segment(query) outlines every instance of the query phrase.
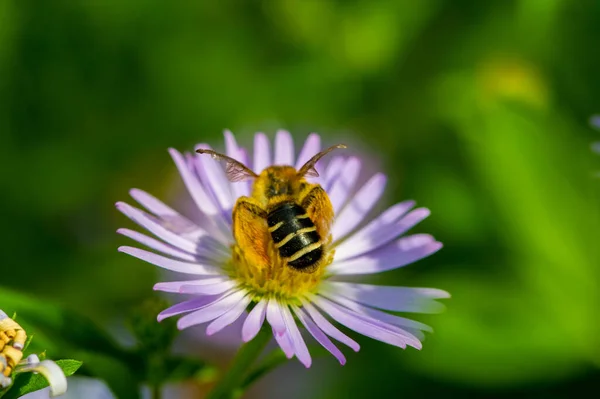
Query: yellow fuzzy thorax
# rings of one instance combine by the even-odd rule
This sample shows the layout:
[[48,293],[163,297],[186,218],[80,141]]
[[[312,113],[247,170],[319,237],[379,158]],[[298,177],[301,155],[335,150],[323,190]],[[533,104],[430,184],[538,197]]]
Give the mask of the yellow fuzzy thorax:
[[[297,302],[297,299],[307,293],[315,292],[325,273],[326,267],[333,261],[334,250],[327,250],[321,266],[312,273],[303,273],[285,265],[273,243],[269,243],[269,254],[272,261],[268,268],[260,268],[253,265],[245,258],[243,252],[237,245],[233,245],[233,257],[230,271],[234,279],[238,281],[245,288],[249,290],[255,301],[259,300],[264,297],[269,298],[274,298],[288,302]],[[326,242],[328,247],[331,241],[331,235]]]

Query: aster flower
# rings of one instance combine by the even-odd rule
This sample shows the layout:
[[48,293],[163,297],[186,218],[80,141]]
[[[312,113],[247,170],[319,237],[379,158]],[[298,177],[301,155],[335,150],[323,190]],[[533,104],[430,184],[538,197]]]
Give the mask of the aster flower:
[[[206,334],[216,333],[246,314],[241,333],[242,340],[248,342],[258,334],[266,320],[277,342],[288,358],[296,357],[308,368],[311,364],[311,356],[298,325],[303,326],[312,337],[343,364],[346,360],[331,338],[357,351],[360,345],[335,326],[335,322],[368,337],[402,348],[409,346],[420,349],[424,331],[431,331],[429,326],[388,312],[407,312],[428,313],[440,311],[443,306],[434,300],[449,297],[448,293],[439,289],[381,286],[344,282],[344,278],[379,273],[408,265],[439,250],[443,245],[428,234],[402,235],[430,214],[427,208],[411,209],[416,205],[412,200],[398,203],[368,222],[366,217],[385,192],[386,176],[380,173],[373,175],[363,186],[358,186],[361,159],[333,154],[326,166],[315,166],[321,176],[307,177],[308,182],[319,184],[328,195],[335,215],[329,237],[324,237],[330,255],[323,266],[313,273],[302,272],[283,265],[271,243],[269,255],[272,262],[267,268],[257,268],[244,254],[232,234],[232,212],[238,198],[252,195],[253,180],[230,182],[222,164],[207,155],[182,153],[171,148],[170,153],[191,196],[201,212],[203,219],[192,221],[144,191],[133,189],[130,193],[145,211],[119,201],[117,209],[159,239],[127,229],[119,229],[118,232],[162,254],[127,246],[119,247],[121,251],[165,269],[194,276],[188,280],[156,283],[155,290],[193,296],[165,310],[158,315],[159,321],[172,316],[186,314],[177,321],[179,330],[207,322]],[[291,134],[282,130],[276,133],[273,152],[267,137],[260,133],[255,135],[253,156],[238,145],[232,133],[225,131],[226,155],[245,165],[257,175],[271,165],[289,165],[298,169],[321,150],[319,135],[310,134],[296,158]],[[209,149],[208,145],[198,145],[198,149]]]
[[12,376],[21,373],[32,372],[41,374],[48,382],[51,396],[56,396],[64,394],[67,389],[67,383],[65,375],[62,369],[52,360],[40,360],[38,356],[33,354],[22,360],[24,346],[27,338],[25,330],[15,321],[0,309],[0,389],[10,387],[13,381]]

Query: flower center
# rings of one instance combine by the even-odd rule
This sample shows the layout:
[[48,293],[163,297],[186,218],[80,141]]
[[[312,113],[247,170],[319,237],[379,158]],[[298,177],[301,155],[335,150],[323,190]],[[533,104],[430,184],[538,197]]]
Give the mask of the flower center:
[[269,298],[273,297],[285,301],[293,301],[307,293],[316,291],[316,287],[322,281],[326,268],[333,260],[334,250],[330,249],[325,252],[323,260],[318,268],[310,273],[299,271],[287,265],[285,261],[280,256],[278,251],[273,242],[270,241],[268,251],[271,262],[267,267],[255,265],[248,261],[237,244],[233,246],[233,253],[231,273],[233,278],[238,281],[253,294],[255,301],[264,297]]

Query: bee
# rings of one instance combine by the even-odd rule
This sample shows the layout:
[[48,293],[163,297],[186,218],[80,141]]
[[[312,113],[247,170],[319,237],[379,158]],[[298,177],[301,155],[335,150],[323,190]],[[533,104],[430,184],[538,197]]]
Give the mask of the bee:
[[11,384],[10,376],[15,367],[21,360],[23,355],[22,351],[24,347],[27,336],[25,330],[14,320],[8,317],[4,312],[0,310],[0,389]]
[[342,144],[338,144],[316,154],[299,169],[286,165],[276,165],[268,167],[258,174],[236,160],[225,155],[206,149],[196,150],[201,154],[207,154],[226,163],[226,175],[230,181],[235,182],[254,179],[251,195],[238,198],[233,209],[233,236],[248,262],[261,269],[268,269],[272,263],[270,247],[274,246],[277,250],[276,254],[285,266],[303,273],[311,273],[318,270],[329,251],[328,245],[331,241],[330,231],[334,216],[332,204],[326,192],[320,185],[308,182],[305,178],[319,176],[315,168],[316,163],[324,156],[337,148],[347,148]]

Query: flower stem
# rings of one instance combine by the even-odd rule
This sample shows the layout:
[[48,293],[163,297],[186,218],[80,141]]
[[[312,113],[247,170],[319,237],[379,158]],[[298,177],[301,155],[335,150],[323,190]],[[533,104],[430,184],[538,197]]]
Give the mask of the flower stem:
[[206,399],[230,399],[235,391],[240,387],[243,378],[269,341],[272,335],[269,328],[263,328],[253,340],[243,345],[238,352],[229,371],[222,378],[208,395]]
[[151,399],[161,399],[161,387],[158,385],[152,385],[151,388]]

